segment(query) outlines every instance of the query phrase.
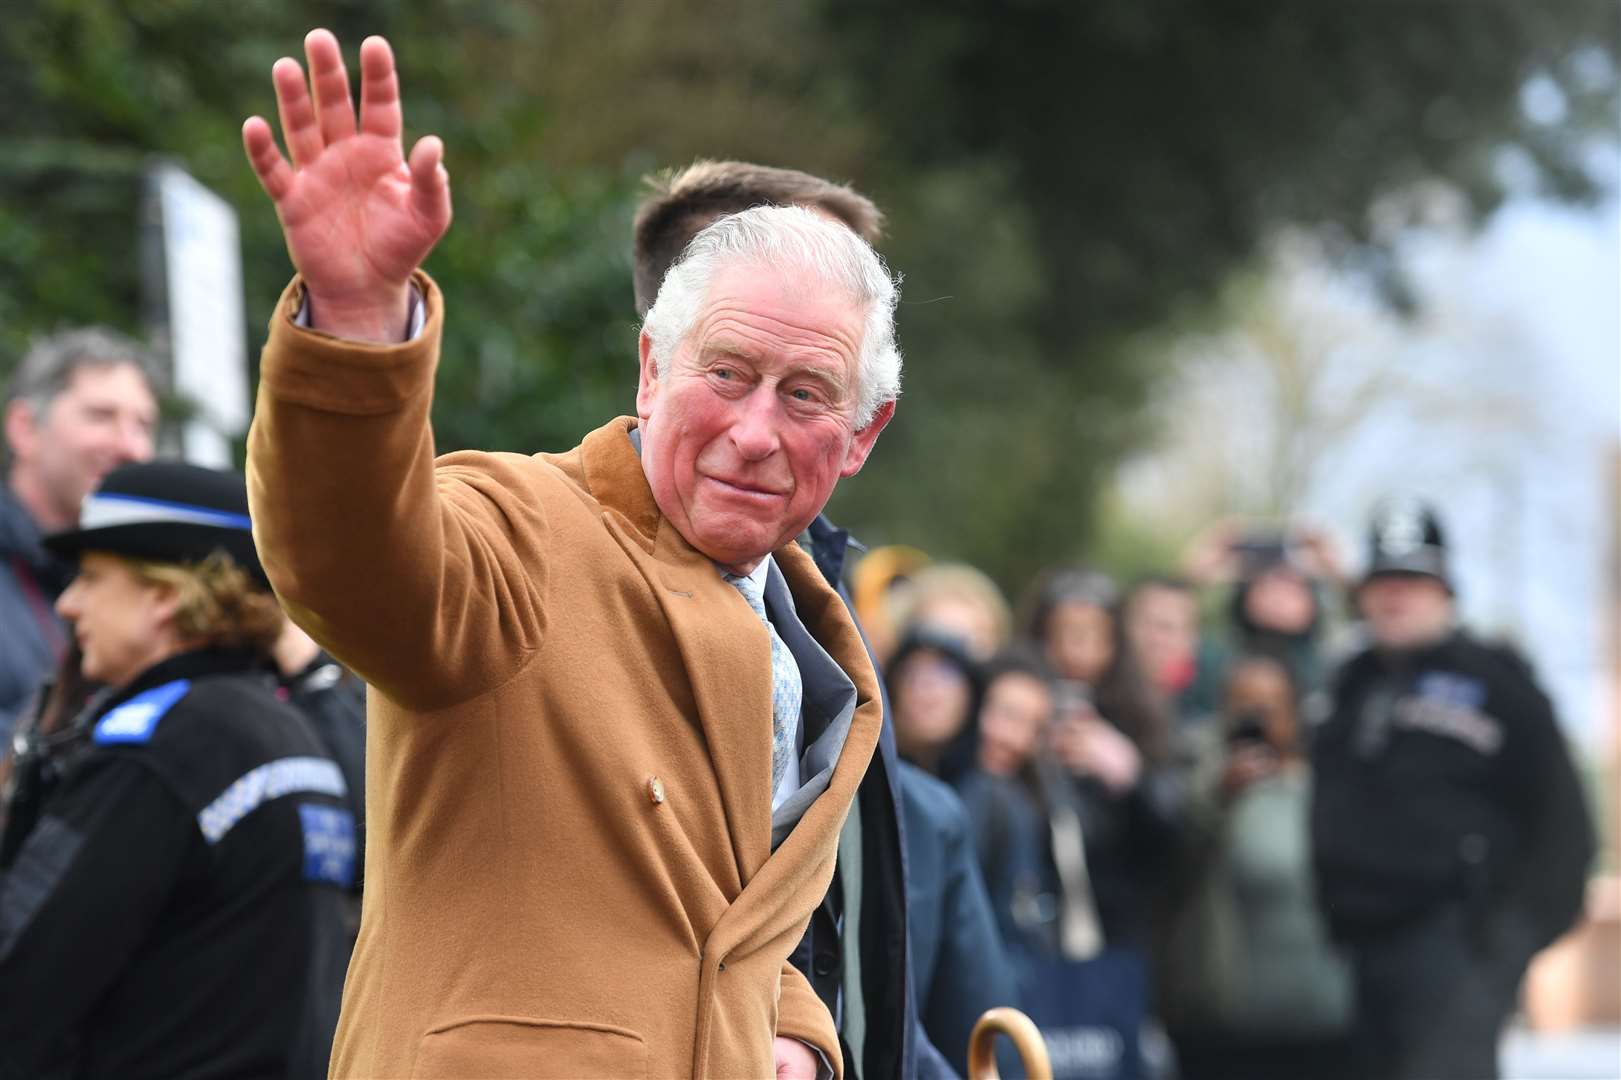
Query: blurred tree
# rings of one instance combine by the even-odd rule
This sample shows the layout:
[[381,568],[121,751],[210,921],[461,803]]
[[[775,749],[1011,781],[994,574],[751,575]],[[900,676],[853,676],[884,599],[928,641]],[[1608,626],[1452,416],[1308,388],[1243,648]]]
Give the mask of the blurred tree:
[[[1092,495],[1099,468],[1151,432],[1133,413],[1165,366],[1165,353],[1137,339],[1200,305],[1282,225],[1313,227],[1340,259],[1364,266],[1398,308],[1410,302],[1387,249],[1421,201],[1404,197],[1437,181],[1457,189],[1477,221],[1517,189],[1569,200],[1595,195],[1594,169],[1614,175],[1618,7],[1612,0],[1567,0],[1543,4],[1469,3],[1304,4],[1262,0],[1215,4],[1186,0],[1019,0],[902,0],[882,5],[824,0],[826,22],[839,45],[828,54],[858,88],[859,109],[884,135],[869,183],[897,215],[892,258],[911,273],[911,299],[953,294],[959,300],[904,315],[914,397],[897,416],[902,437],[878,452],[874,472],[899,471],[910,489],[899,509],[916,517],[879,516],[888,484],[853,485],[851,512],[911,537],[942,535],[946,552],[980,560],[1012,579],[1071,551],[1093,530]],[[980,191],[968,213],[944,213],[915,177],[953,175],[989,162],[999,182]],[[1019,263],[1017,300],[981,306],[968,297],[996,294],[1008,263]],[[995,259],[995,245],[1011,221],[1024,254]],[[937,366],[956,372],[954,390],[933,385]]]
[[[289,3],[247,0],[227,5],[195,0],[20,0],[0,23],[0,93],[7,105],[0,124],[0,373],[16,360],[31,334],[63,323],[99,321],[139,331],[141,295],[137,220],[143,168],[151,156],[171,156],[239,208],[250,341],[255,355],[272,305],[290,272],[275,217],[242,158],[239,125],[252,112],[275,117],[269,69],[279,55],[300,55],[302,35],[318,17]],[[440,447],[567,447],[602,417],[627,408],[635,331],[630,302],[628,237],[632,175],[621,170],[576,170],[564,179],[547,170],[541,150],[545,116],[524,78],[541,25],[532,9],[484,0],[433,0],[402,6],[353,0],[323,7],[318,19],[338,32],[351,60],[366,33],[386,33],[400,52],[409,128],[444,135],[454,176],[458,221],[429,264],[457,305],[446,329],[445,361],[435,416]]]
[[635,175],[702,155],[752,158],[854,180],[891,214],[886,254],[908,276],[900,332],[909,358],[906,399],[866,475],[841,489],[834,511],[872,541],[905,540],[985,566],[1015,590],[1036,566],[1082,552],[1094,530],[1094,491],[1119,457],[1151,434],[1141,408],[1169,362],[1165,331],[1206,309],[1219,284],[1280,224],[1313,226],[1375,271],[1393,298],[1402,292],[1381,251],[1408,211],[1398,196],[1436,179],[1460,188],[1476,215],[1489,212],[1513,182],[1566,199],[1590,194],[1591,131],[1614,124],[1617,58],[1615,2],[1303,4],[1266,0],[1213,4],[1182,0],[912,0],[755,4],[731,0],[604,0],[600,3],[346,0],[317,6],[281,0],[11,0],[0,40],[0,364],[35,327],[84,318],[134,321],[134,235],[109,217],[144,154],[169,154],[241,208],[247,301],[255,345],[287,267],[274,219],[241,159],[237,131],[244,115],[273,110],[268,67],[317,22],[333,27],[352,52],[365,33],[387,33],[400,56],[410,128],[445,136],[458,219],[429,266],[453,301],[435,416],[440,447],[558,448],[631,400],[633,328],[626,249]]

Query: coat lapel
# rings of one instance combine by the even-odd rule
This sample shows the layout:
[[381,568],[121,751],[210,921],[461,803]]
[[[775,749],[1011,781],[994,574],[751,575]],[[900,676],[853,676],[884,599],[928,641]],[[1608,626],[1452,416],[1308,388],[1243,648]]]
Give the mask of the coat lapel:
[[828,889],[839,832],[878,740],[883,712],[877,679],[860,636],[843,603],[821,576],[810,555],[793,542],[773,554],[794,598],[800,620],[838,666],[849,675],[855,687],[854,710],[825,791],[805,808],[801,817],[712,930],[705,947],[706,954],[723,957],[735,949],[752,949],[782,934],[802,934],[803,922]]
[[[809,555],[792,541],[774,554],[802,624],[855,686],[854,708],[823,797],[814,799],[774,853],[771,848],[770,644],[766,630],[736,590],[723,580],[711,560],[696,550],[660,515],[628,434],[637,421],[621,417],[588,436],[581,448],[586,484],[650,586],[666,616],[696,702],[727,819],[742,889],[711,933],[704,949],[721,951],[782,933],[803,917],[826,890],[833,844],[878,739],[882,709],[877,680],[862,640],[837,593],[827,586]],[[810,855],[826,845],[828,861]]]
[[741,883],[752,877],[770,851],[771,704],[770,645],[766,630],[736,590],[723,579],[711,560],[693,548],[659,512],[628,434],[636,421],[621,417],[589,435],[581,446],[587,485],[608,516],[664,612],[691,687],[719,789]]

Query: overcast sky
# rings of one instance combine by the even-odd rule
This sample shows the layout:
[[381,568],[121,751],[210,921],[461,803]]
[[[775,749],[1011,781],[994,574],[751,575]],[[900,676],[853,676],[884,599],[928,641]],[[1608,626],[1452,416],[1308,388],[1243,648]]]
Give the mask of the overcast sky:
[[[1608,470],[1621,442],[1621,219],[1615,201],[1585,211],[1528,200],[1509,204],[1474,236],[1454,226],[1411,235],[1402,251],[1421,300],[1421,318],[1404,322],[1370,294],[1366,281],[1337,271],[1298,246],[1279,248],[1273,288],[1232,333],[1189,338],[1183,375],[1160,403],[1165,437],[1159,447],[1121,469],[1125,503],[1148,521],[1176,522],[1262,506],[1278,413],[1276,356],[1295,356],[1309,373],[1319,416],[1354,416],[1345,433],[1329,438],[1302,504],[1305,516],[1332,529],[1356,569],[1364,559],[1365,525],[1371,505],[1384,495],[1419,495],[1437,506],[1448,528],[1460,604],[1466,621],[1480,632],[1510,637],[1530,653],[1571,734],[1592,746],[1616,722],[1603,689],[1607,666],[1601,612],[1621,606],[1621,597],[1605,596],[1604,561],[1617,519]],[[1375,375],[1382,389],[1365,406],[1345,407]]]
[[1616,724],[1603,676],[1617,659],[1606,655],[1601,612],[1621,607],[1621,597],[1608,595],[1603,564],[1617,519],[1608,470],[1621,442],[1621,216],[1614,201],[1591,211],[1527,201],[1508,205],[1471,242],[1433,236],[1413,241],[1410,264],[1446,330],[1418,345],[1408,361],[1461,400],[1472,394],[1517,401],[1524,410],[1504,422],[1407,421],[1358,443],[1358,461],[1348,462],[1343,476],[1361,491],[1354,495],[1338,484],[1320,493],[1313,508],[1360,542],[1360,519],[1369,498],[1388,480],[1399,490],[1423,493],[1440,504],[1451,527],[1462,610],[1473,625],[1509,634],[1530,651],[1572,734],[1591,745]]

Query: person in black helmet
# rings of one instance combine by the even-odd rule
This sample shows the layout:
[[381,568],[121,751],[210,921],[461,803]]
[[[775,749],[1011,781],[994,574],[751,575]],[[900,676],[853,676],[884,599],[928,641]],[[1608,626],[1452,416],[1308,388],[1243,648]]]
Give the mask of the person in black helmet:
[[105,686],[68,727],[32,751],[49,756],[36,816],[0,877],[0,1077],[281,1077],[325,1075],[347,956],[344,892],[353,882],[356,826],[342,773],[300,713],[279,701],[268,653],[284,622],[254,550],[242,476],[178,463],[150,463],[119,468],[85,501],[79,527],[45,538],[53,552],[79,558],[79,574],[57,602],[82,651],[84,673]]
[[1332,933],[1348,946],[1355,970],[1359,1016],[1357,1036],[1364,1076],[1384,1078],[1496,1077],[1498,1038],[1529,960],[1578,918],[1595,837],[1582,792],[1552,710],[1524,658],[1506,646],[1484,643],[1458,627],[1442,531],[1433,511],[1421,504],[1387,504],[1374,516],[1369,570],[1353,595],[1372,642],[1337,674],[1332,711],[1312,746],[1315,775],[1312,828],[1319,899]]

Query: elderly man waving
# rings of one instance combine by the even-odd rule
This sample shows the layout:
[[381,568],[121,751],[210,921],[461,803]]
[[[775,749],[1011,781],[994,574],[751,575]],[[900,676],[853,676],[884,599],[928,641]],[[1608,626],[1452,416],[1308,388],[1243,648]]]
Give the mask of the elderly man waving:
[[341,1076],[808,1076],[839,1071],[840,1051],[828,1011],[786,959],[830,880],[839,830],[879,733],[877,680],[843,605],[794,542],[841,479],[858,472],[893,412],[901,364],[892,338],[896,286],[870,248],[849,230],[800,209],[763,208],[721,219],[698,236],[669,275],[641,335],[636,416],[612,420],[565,454],[453,453],[435,461],[429,413],[444,301],[419,265],[450,223],[449,183],[438,139],[424,137],[405,158],[394,58],[381,38],[364,42],[358,122],[336,39],[318,30],[305,40],[311,80],[288,58],[272,71],[290,164],[259,117],[244,125],[245,150],[277,210],[298,276],[273,315],[248,459],[253,517],[266,571],[295,620],[370,683],[367,893],[331,1069]]

